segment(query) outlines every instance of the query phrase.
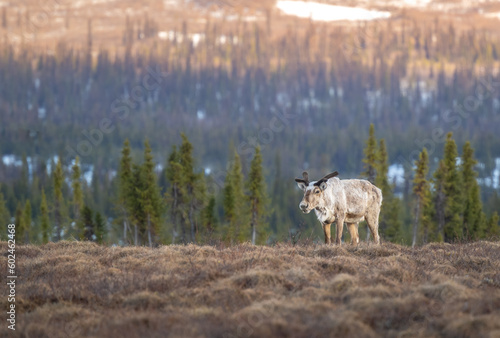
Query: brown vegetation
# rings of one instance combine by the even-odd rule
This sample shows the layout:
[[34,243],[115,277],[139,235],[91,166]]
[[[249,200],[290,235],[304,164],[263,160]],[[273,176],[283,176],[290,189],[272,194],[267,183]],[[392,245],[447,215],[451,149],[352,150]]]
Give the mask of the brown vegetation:
[[[439,336],[456,337],[500,335],[500,242],[482,242],[467,244],[432,244],[414,249],[386,243],[379,247],[363,243],[356,249],[349,246],[299,245],[254,246],[246,244],[226,248],[205,246],[164,246],[153,249],[142,247],[107,247],[85,242],[60,242],[40,246],[26,245],[17,248],[17,336],[38,337],[77,337],[82,336],[105,337],[162,337],[166,336],[207,337],[349,336],[364,337],[384,336],[427,337]],[[0,336],[7,336],[7,325],[1,325]],[[7,298],[2,296],[2,308],[7,309]],[[0,247],[5,254],[8,246],[2,241]],[[6,262],[3,258],[0,269],[7,271]],[[2,295],[6,294],[6,284],[2,283]]]
[[[0,42],[6,43],[16,48],[23,48],[27,45],[46,50],[51,53],[57,53],[59,43],[63,43],[75,48],[84,50],[88,47],[89,25],[90,20],[92,43],[91,49],[96,53],[104,48],[112,54],[123,54],[126,49],[121,44],[125,39],[127,20],[133,28],[134,41],[138,43],[131,49],[142,52],[160,41],[152,43],[148,39],[155,36],[158,31],[181,30],[185,22],[187,31],[191,33],[203,32],[207,22],[216,22],[222,27],[227,27],[237,22],[240,15],[251,17],[248,23],[262,26],[271,25],[273,34],[283,35],[291,24],[297,30],[309,30],[309,20],[285,15],[275,8],[276,0],[197,0],[193,1],[169,0],[50,0],[43,2],[36,0],[0,1]],[[497,35],[498,20],[485,14],[499,11],[499,5],[492,2],[474,1],[451,8],[438,8],[446,1],[431,1],[435,6],[418,8],[394,6],[385,1],[372,1],[368,3],[361,1],[317,0],[323,3],[367,8],[392,12],[393,32],[400,32],[408,28],[409,22],[417,23],[422,27],[432,27],[438,21],[447,28],[451,22],[458,31],[473,29]],[[342,27],[346,29],[357,29],[360,25],[347,21],[326,23],[331,27]],[[149,34],[142,29],[147,22],[154,34]]]

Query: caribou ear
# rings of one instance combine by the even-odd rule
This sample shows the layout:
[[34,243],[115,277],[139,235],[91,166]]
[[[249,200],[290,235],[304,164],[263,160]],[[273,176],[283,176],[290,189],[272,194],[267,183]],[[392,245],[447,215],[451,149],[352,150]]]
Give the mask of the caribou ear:
[[324,182],[321,182],[321,184],[319,186],[322,191],[326,190],[327,188],[327,184],[324,180]]
[[299,179],[295,179],[295,181],[296,181],[299,188],[304,191],[306,190],[307,186],[306,182],[303,181],[305,180]]

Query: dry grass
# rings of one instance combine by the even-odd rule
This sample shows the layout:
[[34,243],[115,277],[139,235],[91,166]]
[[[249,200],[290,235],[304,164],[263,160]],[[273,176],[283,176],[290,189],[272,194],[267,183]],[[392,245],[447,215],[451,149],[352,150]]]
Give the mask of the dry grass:
[[[139,247],[103,247],[91,243],[62,242],[38,246],[26,245],[17,248],[17,292],[18,324],[15,335],[30,337],[78,337],[82,336],[157,337],[245,337],[284,336],[305,337],[344,336],[367,337],[437,337],[500,336],[500,243],[482,242],[467,244],[431,244],[415,250],[387,243],[378,248],[364,243],[357,248],[311,245],[261,247],[245,244],[228,248],[203,246],[166,246],[154,249]],[[0,327],[0,336],[7,336],[6,324]],[[6,242],[0,242],[1,252],[7,253]],[[1,298],[2,308],[7,309],[6,297]],[[2,259],[1,270],[6,271],[6,259]],[[2,283],[2,294],[7,294],[6,284]]]

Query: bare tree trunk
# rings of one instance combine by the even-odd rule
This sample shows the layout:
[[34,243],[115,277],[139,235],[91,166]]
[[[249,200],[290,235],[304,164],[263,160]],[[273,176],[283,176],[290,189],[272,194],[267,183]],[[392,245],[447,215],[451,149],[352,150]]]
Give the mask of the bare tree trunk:
[[25,237],[24,241],[25,243],[29,243],[29,239],[31,227],[32,225],[30,224],[26,226]]
[[172,208],[171,213],[171,220],[173,228],[172,239],[172,244],[175,244],[175,242],[177,235],[177,209],[177,189],[176,185],[174,185],[173,190],[174,199]]
[[367,230],[366,241],[368,242],[370,239],[370,231],[367,225]]
[[138,243],[138,229],[137,224],[134,224],[134,245],[136,245],[137,247]]
[[251,224],[252,228],[252,244],[255,245],[256,241],[256,221],[257,217],[255,208],[253,208],[252,213],[252,220]]
[[124,220],[123,223],[123,242],[125,246],[126,243],[126,231],[127,227],[126,220]]
[[172,238],[172,243],[170,244],[175,244],[176,239],[177,235],[177,227],[176,223],[173,223]]
[[149,246],[152,247],[151,229],[150,215],[148,212],[148,236]]
[[444,232],[445,218],[444,203],[445,198],[442,185],[441,187],[440,185],[439,189],[436,202],[436,209],[438,221],[438,234],[441,234],[443,240],[445,239]]
[[189,214],[189,218],[191,229],[191,239],[193,243],[196,243],[195,232],[195,227],[193,219],[193,211],[194,207],[193,205],[193,201],[191,201]]
[[55,207],[55,213],[56,231],[56,241],[60,241],[61,239],[61,231],[62,225],[61,227],[62,219],[60,209],[60,204],[58,200],[56,198]]
[[186,223],[185,218],[183,213],[181,213],[181,221],[182,237],[182,241],[185,245],[186,241]]
[[413,237],[412,246],[413,248],[416,244],[417,238],[418,226],[420,214],[420,207],[421,201],[420,197],[417,197],[417,202],[416,206],[414,223],[413,228]]

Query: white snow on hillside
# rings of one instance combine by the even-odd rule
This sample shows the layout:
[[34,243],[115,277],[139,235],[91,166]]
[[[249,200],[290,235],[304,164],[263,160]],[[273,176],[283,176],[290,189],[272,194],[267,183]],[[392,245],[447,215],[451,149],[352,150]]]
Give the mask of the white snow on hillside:
[[486,17],[491,18],[495,18],[500,20],[500,12],[494,12],[496,13],[491,13],[485,14]]
[[279,0],[275,6],[285,14],[305,18],[310,18],[315,21],[362,21],[388,18],[392,15],[388,12],[373,10],[369,10],[357,7],[353,7],[330,5],[315,2],[295,1],[285,1]]

